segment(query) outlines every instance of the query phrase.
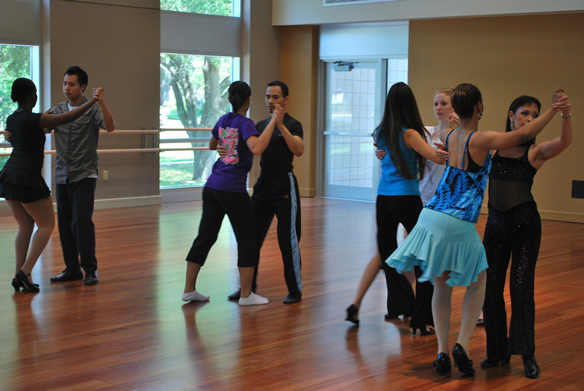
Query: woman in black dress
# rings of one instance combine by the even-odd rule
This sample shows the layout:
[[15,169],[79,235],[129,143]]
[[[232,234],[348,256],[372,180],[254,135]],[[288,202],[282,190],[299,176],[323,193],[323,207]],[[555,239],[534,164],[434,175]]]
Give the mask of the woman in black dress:
[[[15,80],[12,86],[11,100],[18,103],[18,109],[7,118],[6,127],[13,150],[10,157],[0,172],[0,197],[5,198],[12,213],[18,224],[18,231],[15,241],[16,271],[12,284],[16,292],[22,287],[31,292],[38,292],[39,288],[30,277],[32,270],[48,241],[54,226],[54,213],[50,192],[41,174],[44,156],[45,128],[50,128],[71,122],[78,118],[103,96],[103,89],[94,89],[94,98],[82,106],[65,114],[55,115],[31,112],[37,101],[36,87],[30,79],[20,78]],[[38,228],[33,236],[35,222]]]
[[[497,151],[492,158],[493,164],[489,182],[489,212],[483,240],[488,262],[486,290],[484,309],[487,344],[487,358],[481,362],[481,367],[486,368],[496,367],[509,362],[512,354],[522,355],[526,377],[537,378],[541,372],[535,357],[535,311],[534,288],[535,274],[542,234],[540,215],[531,191],[534,177],[545,162],[559,155],[569,146],[572,140],[571,105],[570,100],[565,100],[560,110],[562,116],[560,135],[554,139],[536,144],[534,139],[518,146]],[[528,96],[520,96],[512,102],[507,115],[506,132],[515,132],[539,116],[541,105],[536,98]],[[509,286],[512,313],[509,331],[507,327],[507,316],[504,292],[509,264],[511,268],[509,275]]]

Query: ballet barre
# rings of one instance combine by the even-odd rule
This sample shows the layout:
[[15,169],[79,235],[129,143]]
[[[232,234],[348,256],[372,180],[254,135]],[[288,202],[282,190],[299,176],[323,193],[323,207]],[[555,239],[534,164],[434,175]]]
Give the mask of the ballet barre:
[[[105,130],[100,130],[100,134],[124,135],[133,134],[143,134],[142,148],[97,149],[98,154],[131,153],[157,153],[175,151],[204,151],[209,150],[208,146],[200,147],[168,148],[160,148],[160,144],[170,144],[202,142],[208,142],[209,138],[183,138],[161,139],[159,137],[160,132],[176,132],[180,131],[195,132],[210,132],[212,128],[164,128],[148,130],[144,129],[140,130],[116,130],[113,132],[108,132]],[[4,142],[0,144],[0,149],[7,149],[11,148],[11,143]],[[147,147],[147,137],[152,135],[152,147]],[[45,150],[44,154],[49,155],[53,155],[57,152],[54,150]],[[0,153],[0,157],[5,156],[10,156],[10,153]],[[4,131],[0,131],[0,134],[4,134]]]

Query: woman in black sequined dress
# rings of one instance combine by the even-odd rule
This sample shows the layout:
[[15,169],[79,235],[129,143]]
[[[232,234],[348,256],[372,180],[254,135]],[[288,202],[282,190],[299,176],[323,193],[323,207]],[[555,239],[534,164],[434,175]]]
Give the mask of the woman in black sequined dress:
[[[488,262],[486,291],[484,309],[485,328],[487,336],[487,358],[480,363],[483,368],[495,367],[509,362],[512,354],[522,355],[526,376],[534,379],[541,373],[534,356],[535,349],[534,334],[535,309],[534,294],[535,269],[541,240],[541,220],[531,190],[534,176],[546,161],[558,155],[566,149],[571,142],[572,136],[570,115],[571,104],[566,100],[561,113],[561,135],[551,141],[535,144],[535,139],[516,147],[498,151],[494,154],[489,183],[489,212],[483,240]],[[521,96],[513,101],[509,109],[506,131],[515,131],[538,116],[542,106],[535,97]],[[507,318],[504,295],[505,280],[511,256],[510,289],[512,312],[509,334],[507,337]]]

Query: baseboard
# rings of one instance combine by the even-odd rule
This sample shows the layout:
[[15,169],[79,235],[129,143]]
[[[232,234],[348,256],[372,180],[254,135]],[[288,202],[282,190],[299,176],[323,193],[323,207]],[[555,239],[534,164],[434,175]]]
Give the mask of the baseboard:
[[[538,211],[542,220],[558,221],[563,222],[580,223],[584,223],[584,213],[564,212],[545,210],[539,209]],[[481,214],[488,214],[488,207],[485,203],[481,208]]]
[[584,223],[584,213],[573,213],[553,211],[543,210],[539,210],[540,217],[544,220],[548,220],[566,222],[580,223]]
[[182,189],[166,189],[160,191],[161,195],[161,199],[162,203],[169,203],[191,201],[200,201],[202,198],[202,187],[197,187],[186,190]]
[[119,208],[141,206],[158,205],[162,203],[161,195],[154,195],[152,196],[145,196],[135,197],[119,198],[107,199],[95,200],[94,205],[95,210]]
[[301,197],[315,197],[316,195],[316,189],[314,188],[299,188],[299,193]]

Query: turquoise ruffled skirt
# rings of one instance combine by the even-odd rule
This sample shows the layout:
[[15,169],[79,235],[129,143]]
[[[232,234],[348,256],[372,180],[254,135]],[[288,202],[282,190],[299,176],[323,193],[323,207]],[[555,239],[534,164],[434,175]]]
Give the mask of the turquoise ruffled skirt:
[[396,269],[400,273],[411,270],[416,266],[420,266],[423,274],[417,279],[421,282],[430,281],[435,277],[441,277],[445,271],[449,271],[449,279],[445,282],[449,286],[468,286],[473,282],[477,282],[477,276],[488,267],[485,250],[474,224],[451,216],[447,214],[424,208],[419,216],[417,224],[405,240],[386,261],[389,266]]

